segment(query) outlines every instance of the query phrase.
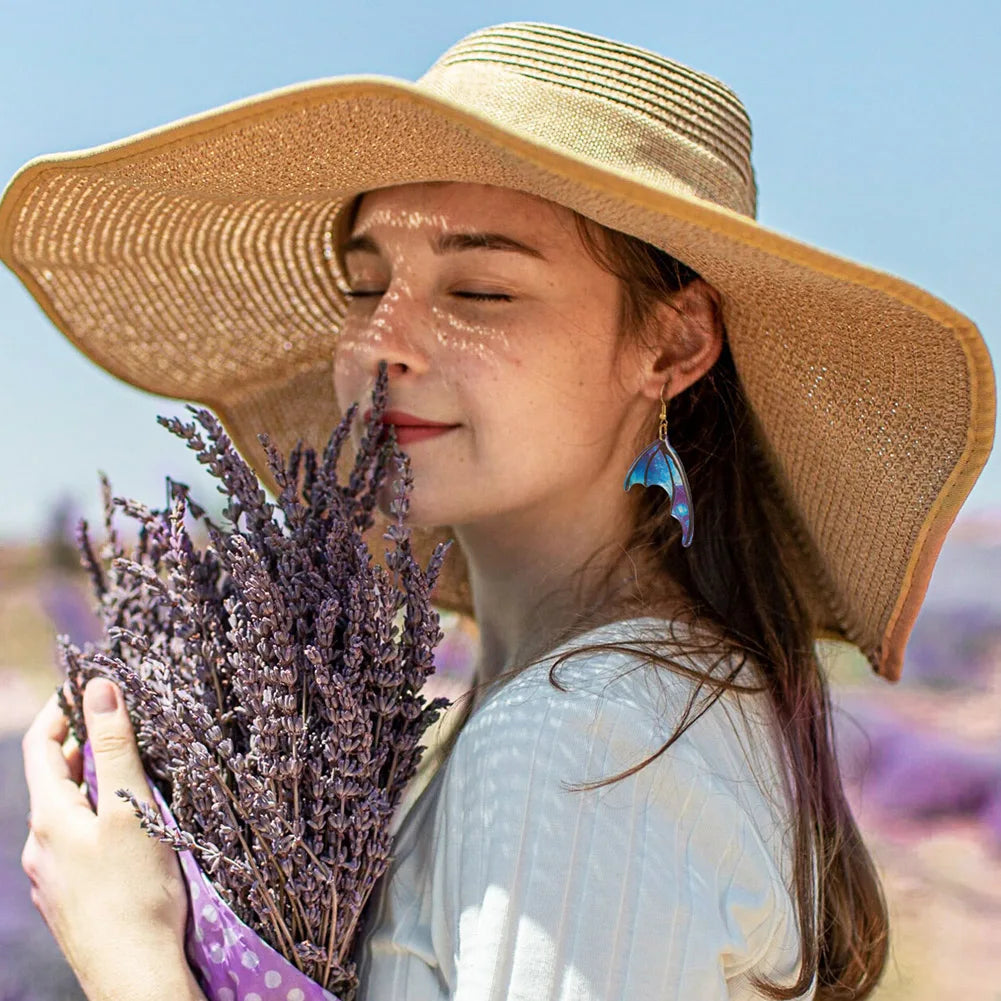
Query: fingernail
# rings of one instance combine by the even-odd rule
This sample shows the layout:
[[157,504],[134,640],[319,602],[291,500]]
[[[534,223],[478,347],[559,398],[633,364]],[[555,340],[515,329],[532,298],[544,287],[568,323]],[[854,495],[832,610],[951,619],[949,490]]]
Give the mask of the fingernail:
[[100,714],[114,712],[118,709],[117,689],[113,684],[105,679],[96,678],[90,681],[87,685],[84,693],[85,705],[93,712]]

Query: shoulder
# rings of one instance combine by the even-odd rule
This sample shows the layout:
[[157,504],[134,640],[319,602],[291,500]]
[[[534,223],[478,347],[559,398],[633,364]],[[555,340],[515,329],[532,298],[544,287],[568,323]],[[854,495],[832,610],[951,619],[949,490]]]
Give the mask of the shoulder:
[[[470,778],[496,767],[511,767],[517,759],[532,762],[535,775],[570,782],[592,782],[638,764],[661,749],[690,711],[692,722],[649,769],[647,779],[669,784],[681,780],[709,791],[713,785],[739,791],[754,777],[756,786],[769,795],[773,810],[786,813],[787,803],[776,794],[782,783],[776,728],[767,696],[726,693],[713,701],[711,684],[699,688],[699,679],[711,670],[717,678],[740,666],[731,660],[724,663],[687,645],[682,632],[671,645],[659,642],[670,637],[663,628],[617,628],[612,624],[563,645],[492,693],[467,721],[453,747],[454,771]],[[653,652],[669,658],[680,670],[655,662]],[[580,649],[600,642],[608,649]],[[739,680],[750,681],[747,664]]]
[[[494,692],[465,724],[443,769],[437,826],[442,897],[458,913],[478,913],[485,896],[516,885],[525,898],[519,902],[538,918],[561,927],[571,913],[600,913],[622,908],[642,918],[664,949],[663,930],[678,929],[670,941],[680,949],[691,934],[698,937],[699,948],[731,976],[751,967],[786,939],[795,946],[794,910],[787,890],[781,831],[787,810],[768,804],[754,776],[726,710],[714,707],[667,749],[657,754],[674,727],[671,712],[685,705],[695,681],[640,664],[628,652],[602,652],[571,658],[557,676],[565,691],[554,688],[548,679],[552,656]],[[573,789],[572,784],[602,781],[642,764],[646,764],[617,781],[592,789]]]
[[[638,648],[574,653],[581,641],[568,643],[494,692],[470,717],[457,739],[445,768],[445,784],[454,802],[468,805],[489,796],[492,813],[509,803],[511,810],[539,807],[552,817],[593,811],[598,821],[639,812],[653,832],[651,848],[660,842],[655,831],[669,827],[673,836],[698,834],[698,845],[714,855],[717,868],[725,866],[730,853],[746,851],[751,840],[764,847],[762,859],[778,876],[785,828],[790,816],[775,727],[763,695],[751,699],[727,693],[699,713],[710,689],[697,693],[697,678],[647,661],[640,641]],[[618,630],[582,638],[587,642],[618,642],[639,637]],[[698,674],[701,657],[678,650],[676,659]],[[693,723],[666,747],[691,702]],[[563,653],[571,654],[556,670],[557,689],[550,680],[550,668]],[[629,773],[619,780],[590,790],[573,789]]]

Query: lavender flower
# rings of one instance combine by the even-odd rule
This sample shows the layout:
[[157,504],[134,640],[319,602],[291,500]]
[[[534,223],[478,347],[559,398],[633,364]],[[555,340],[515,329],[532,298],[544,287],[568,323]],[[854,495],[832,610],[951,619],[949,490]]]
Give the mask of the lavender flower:
[[[350,407],[320,456],[298,444],[286,459],[261,435],[278,489],[276,504],[268,503],[259,481],[210,412],[189,407],[197,423],[157,419],[196,452],[228,500],[220,527],[189,498],[187,486],[168,481],[168,506],[160,511],[112,495],[103,476],[106,541],[97,554],[83,521],[76,539],[98,602],[104,637],[81,648],[59,637],[60,656],[69,684],[63,707],[79,742],[87,740],[80,702],[86,680],[100,674],[122,686],[145,766],[169,804],[177,830],[134,791],[122,790],[148,833],[179,851],[192,851],[232,911],[312,980],[348,1001],[358,988],[350,956],[363,907],[390,860],[390,821],[421,756],[420,738],[448,700],[427,701],[421,693],[442,634],[430,597],[449,543],[438,547],[425,571],[414,560],[405,523],[413,483],[408,460],[383,433],[387,370],[381,365],[371,412],[347,487],[337,482],[337,462],[358,407]],[[398,473],[385,567],[374,564],[364,540],[392,460]],[[116,508],[139,522],[138,541],[126,553],[113,524]],[[200,550],[185,525],[188,513],[203,523],[210,543]]]

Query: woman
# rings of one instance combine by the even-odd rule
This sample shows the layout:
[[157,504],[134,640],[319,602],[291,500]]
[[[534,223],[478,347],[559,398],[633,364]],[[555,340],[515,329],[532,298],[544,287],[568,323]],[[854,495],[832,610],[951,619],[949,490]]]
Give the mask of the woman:
[[[349,78],[276,93],[72,159],[39,161],[14,179],[0,206],[0,251],[68,336],[111,372],[154,391],[210,403],[263,475],[255,432],[322,441],[344,406],[369,394],[380,360],[390,363],[390,422],[425,426],[398,434],[415,470],[410,521],[429,547],[443,534],[462,548],[438,586],[440,604],[474,613],[481,631],[476,690],[445,760],[397,828],[394,863],[372,898],[357,951],[363,998],[864,998],[873,991],[887,956],[887,915],[877,878],[842,792],[832,746],[828,696],[812,639],[827,632],[858,644],[877,671],[893,681],[942,538],[988,456],[993,428],[993,379],[985,346],[970,321],[922,291],[758,227],[748,119],[736,96],[717,81],[644,50],[552,26],[516,24],[479,31],[450,49],[418,84]],[[24,739],[33,828],[23,855],[36,902],[91,997],[200,997],[183,958],[184,893],[171,858],[146,839],[110,791],[142,778],[127,719],[113,686],[92,681],[84,700],[103,798],[94,815],[74,784],[80,763],[61,749],[66,728],[50,703]],[[680,461],[658,488],[622,489],[651,445],[669,455],[667,431]]]

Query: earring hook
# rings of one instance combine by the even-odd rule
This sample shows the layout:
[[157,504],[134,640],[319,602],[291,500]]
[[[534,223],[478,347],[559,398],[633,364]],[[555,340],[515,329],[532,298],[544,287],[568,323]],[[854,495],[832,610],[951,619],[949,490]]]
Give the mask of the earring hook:
[[659,394],[661,403],[659,425],[659,436],[666,440],[667,430],[667,402],[664,398],[665,391],[669,389],[671,380],[670,376],[670,372],[668,372],[666,381],[662,386]]

